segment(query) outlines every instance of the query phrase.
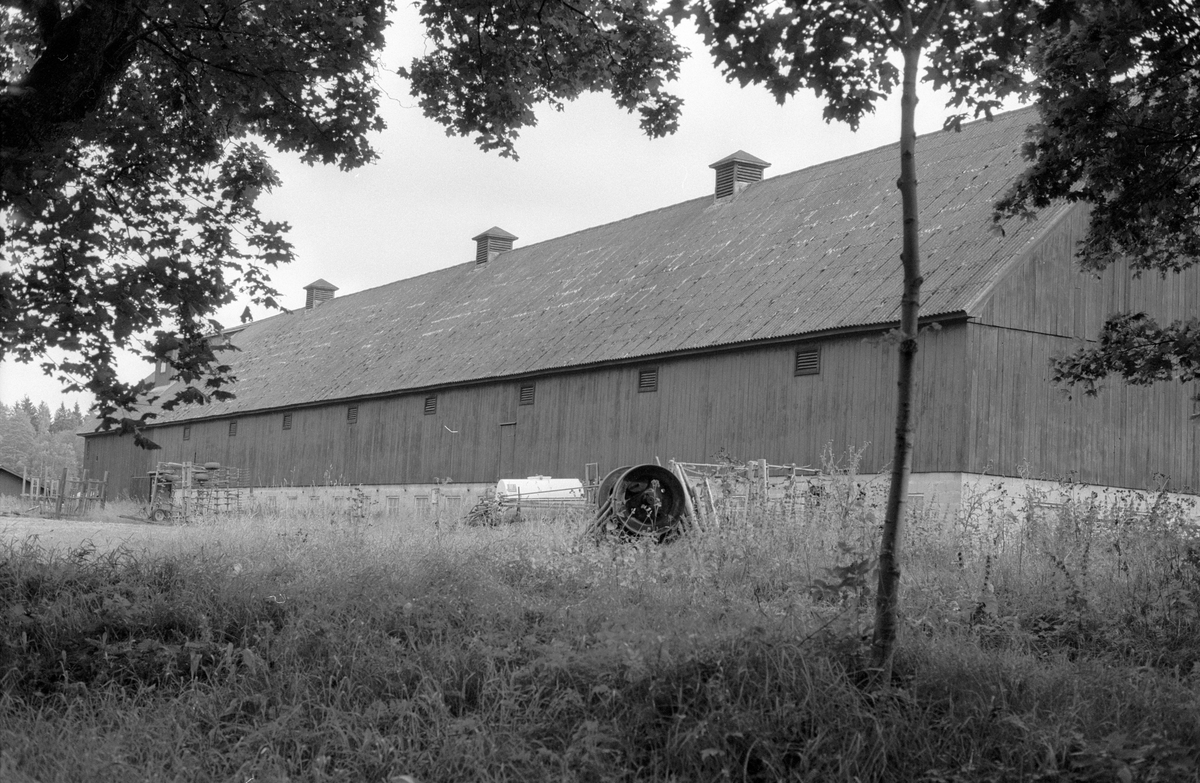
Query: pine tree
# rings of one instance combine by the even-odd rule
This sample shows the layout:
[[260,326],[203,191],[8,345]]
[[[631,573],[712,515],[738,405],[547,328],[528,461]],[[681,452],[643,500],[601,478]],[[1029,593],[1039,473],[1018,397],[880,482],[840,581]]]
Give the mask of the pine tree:
[[37,407],[27,394],[15,406],[30,422],[33,427],[37,414]]
[[57,433],[70,430],[71,426],[71,416],[70,411],[66,408],[65,403],[61,402],[58,408],[54,413],[53,419],[50,428],[50,432]]
[[16,472],[30,467],[30,456],[33,450],[36,433],[28,416],[19,403],[10,409],[5,409],[0,417],[0,465]]
[[35,429],[40,435],[51,431],[53,416],[48,405],[43,401],[37,406],[35,415],[31,418]]

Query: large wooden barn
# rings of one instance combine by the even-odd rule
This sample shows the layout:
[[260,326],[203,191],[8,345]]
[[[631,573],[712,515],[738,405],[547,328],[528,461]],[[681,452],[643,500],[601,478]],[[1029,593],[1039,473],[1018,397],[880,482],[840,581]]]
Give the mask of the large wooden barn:
[[[342,297],[324,279],[309,286],[308,306],[227,332],[237,351],[226,354],[238,379],[231,401],[161,413],[147,433],[161,450],[138,450],[130,436],[88,435],[85,467],[108,471],[116,491],[132,491],[157,460],[215,461],[247,469],[259,488],[364,484],[392,497],[437,487],[473,491],[506,476],[582,477],[588,462],[606,469],[660,458],[703,463],[719,452],[781,464],[815,464],[827,443],[837,452],[862,448],[860,471],[883,471],[890,461],[895,400],[895,347],[880,337],[898,322],[901,279],[897,149],[891,146],[764,179],[765,162],[740,151],[716,164],[716,192],[676,205],[526,247],[498,227],[479,234],[475,260]],[[1098,278],[1078,272],[1072,255],[1087,226],[1084,210],[1064,205],[1046,209],[1035,222],[1010,221],[1002,234],[989,230],[993,203],[1025,165],[1019,150],[1033,114],[1027,109],[918,139],[924,282],[922,316],[931,327],[920,336],[913,492],[943,492],[951,502],[964,480],[979,475],[1067,477],[1098,486],[1145,488],[1167,475],[1176,489],[1200,486],[1200,439],[1190,420],[1193,390],[1174,383],[1139,389],[1114,383],[1095,398],[1068,395],[1051,384],[1049,360],[1095,335],[1110,311],[1133,309],[1168,319],[1193,314],[1200,299],[1200,270],[1162,280],[1113,268]]]

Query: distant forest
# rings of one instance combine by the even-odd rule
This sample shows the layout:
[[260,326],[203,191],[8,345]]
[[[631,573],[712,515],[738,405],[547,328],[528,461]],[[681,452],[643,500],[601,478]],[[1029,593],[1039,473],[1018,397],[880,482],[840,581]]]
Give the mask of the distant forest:
[[36,404],[27,396],[10,407],[0,402],[0,466],[18,474],[24,469],[31,475],[40,477],[48,475],[57,478],[65,467],[71,476],[77,476],[82,467],[84,440],[76,434],[84,429],[84,418],[77,403],[69,410],[62,402],[54,413],[45,402]]

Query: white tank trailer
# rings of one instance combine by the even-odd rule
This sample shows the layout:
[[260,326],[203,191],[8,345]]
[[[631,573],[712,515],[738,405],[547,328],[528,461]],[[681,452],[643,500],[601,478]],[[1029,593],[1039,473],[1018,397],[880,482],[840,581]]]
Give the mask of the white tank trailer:
[[586,503],[584,487],[580,480],[572,478],[553,478],[549,476],[532,476],[522,479],[502,479],[497,482],[495,492],[496,498],[503,507],[546,508],[582,507]]

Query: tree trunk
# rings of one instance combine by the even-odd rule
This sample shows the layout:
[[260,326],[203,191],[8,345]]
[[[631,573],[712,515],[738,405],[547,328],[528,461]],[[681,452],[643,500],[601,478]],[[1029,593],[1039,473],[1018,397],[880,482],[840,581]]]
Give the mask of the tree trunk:
[[891,479],[881,540],[875,624],[872,650],[879,683],[890,683],[897,631],[898,586],[900,574],[899,547],[910,477],[913,428],[912,408],[921,283],[915,144],[916,81],[921,49],[920,44],[908,43],[903,48],[904,65],[901,106],[901,174],[898,184],[902,199],[903,221],[903,290],[901,306],[897,405]]
[[142,27],[142,20],[135,0],[96,0],[80,4],[65,17],[58,18],[57,3],[32,3],[32,7],[48,11],[38,15],[45,48],[25,76],[0,94],[0,148],[18,154],[40,141],[52,126],[82,119],[107,100],[113,82],[126,70]]

